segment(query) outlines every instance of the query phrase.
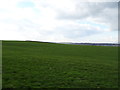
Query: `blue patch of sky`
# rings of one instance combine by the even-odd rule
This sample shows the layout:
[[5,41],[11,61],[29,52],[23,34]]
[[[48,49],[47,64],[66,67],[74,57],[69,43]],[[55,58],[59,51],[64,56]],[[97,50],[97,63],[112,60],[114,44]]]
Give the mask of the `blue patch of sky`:
[[[98,42],[111,43],[119,43],[117,42],[118,38],[118,31],[112,31],[108,32],[102,32],[98,34],[96,34],[89,36],[83,37],[83,39],[87,40],[88,43],[89,41],[92,42]],[[108,38],[108,40],[110,36],[111,37],[115,40],[111,41],[105,41],[107,40],[104,41],[104,38]],[[103,41],[101,41],[102,39]],[[111,39],[111,38],[110,37],[110,39]]]
[[111,32],[106,33],[108,32],[103,33],[108,35],[111,36],[118,37],[118,31],[109,31]]
[[32,2],[28,1],[22,1],[24,2],[19,2],[17,5],[17,7],[22,8],[28,8],[28,7],[32,8],[36,5]]
[[34,12],[39,15],[40,14],[40,10],[36,8],[33,8]]
[[98,35],[98,36],[105,37],[111,36],[115,38],[118,38],[118,31],[111,31],[109,32],[104,32]]
[[89,22],[88,24],[90,24],[94,26],[100,27],[101,28],[105,29],[109,28],[105,25],[93,23]]
[[101,24],[94,23],[90,22],[78,22],[81,24],[88,24],[93,26],[100,27],[102,29],[107,29],[108,27],[108,26]]
[[0,12],[5,12],[5,10],[1,8],[0,7]]
[[3,8],[0,8],[0,13],[4,13],[8,12],[8,10]]

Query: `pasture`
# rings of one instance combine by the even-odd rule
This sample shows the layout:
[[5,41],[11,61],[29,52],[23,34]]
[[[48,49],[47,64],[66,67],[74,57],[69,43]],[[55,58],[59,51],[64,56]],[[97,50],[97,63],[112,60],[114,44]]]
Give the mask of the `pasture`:
[[104,46],[91,46],[77,45],[61,44],[49,43],[41,42],[21,41],[3,41],[2,44],[2,87],[5,88],[118,88],[118,47]]

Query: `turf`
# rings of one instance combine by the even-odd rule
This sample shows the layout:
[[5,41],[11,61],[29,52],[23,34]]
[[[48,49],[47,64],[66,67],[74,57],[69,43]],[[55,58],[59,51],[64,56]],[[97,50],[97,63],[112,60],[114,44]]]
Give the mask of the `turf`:
[[118,47],[104,46],[94,46],[74,45],[62,44],[48,43],[40,42],[20,41],[3,41],[2,44],[2,50],[3,48],[2,55],[2,82],[3,88],[118,88]]

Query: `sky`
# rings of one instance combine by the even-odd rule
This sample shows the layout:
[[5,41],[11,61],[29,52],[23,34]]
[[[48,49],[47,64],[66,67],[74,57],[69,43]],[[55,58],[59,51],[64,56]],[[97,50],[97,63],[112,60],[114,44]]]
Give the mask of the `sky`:
[[0,40],[31,40],[35,41],[54,42],[68,42],[83,43],[87,42],[88,43],[117,43],[118,41],[118,0],[0,0]]

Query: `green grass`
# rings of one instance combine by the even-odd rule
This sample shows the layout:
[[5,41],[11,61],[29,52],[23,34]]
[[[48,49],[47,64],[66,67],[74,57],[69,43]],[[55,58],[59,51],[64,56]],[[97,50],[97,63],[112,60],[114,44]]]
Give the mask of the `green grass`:
[[3,48],[2,55],[2,70],[3,68],[2,75],[2,80],[3,88],[118,88],[118,47],[102,46],[92,46],[74,45],[60,44],[46,43],[40,42],[20,41],[3,41],[3,45],[2,50]]

